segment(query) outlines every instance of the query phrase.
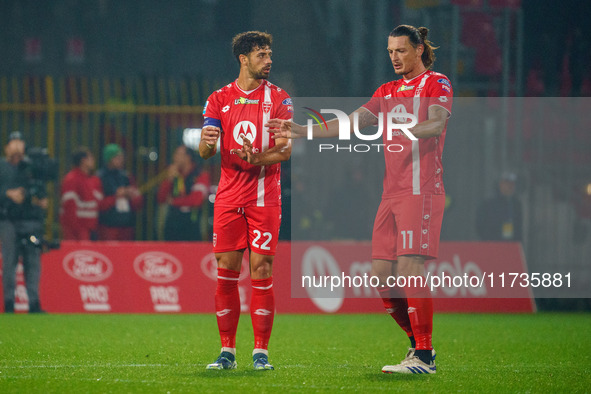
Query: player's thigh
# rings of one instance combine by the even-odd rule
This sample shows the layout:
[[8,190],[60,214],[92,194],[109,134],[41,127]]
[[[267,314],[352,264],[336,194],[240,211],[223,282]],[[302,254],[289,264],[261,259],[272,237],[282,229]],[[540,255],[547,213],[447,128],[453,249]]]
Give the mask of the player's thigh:
[[274,207],[249,207],[245,208],[245,216],[247,224],[248,246],[252,252],[262,255],[275,255],[278,241],[279,231],[281,220],[281,206]]
[[396,221],[397,233],[397,256],[412,255],[419,255],[427,259],[437,258],[438,254],[439,242],[441,227],[445,205],[445,195],[417,195],[405,197],[397,201],[393,208]]
[[223,207],[214,206],[213,241],[213,252],[219,253],[244,250],[248,247],[247,230],[247,225],[244,213],[244,208],[227,207]]
[[397,232],[395,219],[391,208],[392,200],[382,200],[378,209],[374,223],[372,238],[372,260],[396,260]]

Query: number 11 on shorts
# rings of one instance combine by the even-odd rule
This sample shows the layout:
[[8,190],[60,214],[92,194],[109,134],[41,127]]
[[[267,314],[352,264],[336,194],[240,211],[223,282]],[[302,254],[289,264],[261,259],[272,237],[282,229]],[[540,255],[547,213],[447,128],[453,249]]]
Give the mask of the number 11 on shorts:
[[[407,230],[409,231],[401,231],[402,238],[403,240],[403,244],[402,249],[412,249],[413,235],[413,231],[411,230]],[[408,247],[407,244],[407,239],[408,241]]]

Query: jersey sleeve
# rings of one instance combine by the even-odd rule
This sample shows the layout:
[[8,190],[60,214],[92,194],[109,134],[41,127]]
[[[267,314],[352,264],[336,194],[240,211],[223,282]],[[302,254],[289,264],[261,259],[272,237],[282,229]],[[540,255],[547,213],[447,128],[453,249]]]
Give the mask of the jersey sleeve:
[[277,104],[277,110],[275,114],[275,118],[282,119],[291,120],[293,117],[293,102],[290,96],[284,91],[279,92],[277,99],[278,103]]
[[203,127],[210,126],[221,127],[221,108],[219,108],[219,91],[216,91],[209,96],[204,106],[203,114],[204,120]]
[[451,111],[453,99],[453,90],[449,79],[442,75],[437,75],[430,79],[427,92],[427,97],[429,97],[429,107],[436,105],[440,106],[447,110],[451,116],[452,111]]
[[381,104],[384,98],[383,87],[383,85],[376,90],[369,101],[362,106],[363,107],[370,111],[373,115],[377,117],[379,113],[381,108]]

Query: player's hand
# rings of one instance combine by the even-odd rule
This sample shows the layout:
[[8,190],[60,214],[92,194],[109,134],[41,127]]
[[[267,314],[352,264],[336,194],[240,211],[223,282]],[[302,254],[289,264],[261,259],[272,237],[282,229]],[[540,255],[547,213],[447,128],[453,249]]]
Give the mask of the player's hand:
[[210,149],[211,149],[217,145],[217,142],[219,138],[221,131],[219,127],[211,126],[205,126],[202,130],[201,136],[201,140],[205,142]]
[[242,149],[232,149],[231,152],[237,155],[241,159],[251,164],[254,164],[255,158],[253,151],[253,147],[251,142],[244,134],[240,134],[241,139],[242,137],[243,145]]
[[273,139],[281,138],[296,139],[305,136],[306,131],[304,127],[293,122],[289,120],[281,119],[270,119],[265,125],[265,127],[268,127],[268,132],[274,134],[270,137]]

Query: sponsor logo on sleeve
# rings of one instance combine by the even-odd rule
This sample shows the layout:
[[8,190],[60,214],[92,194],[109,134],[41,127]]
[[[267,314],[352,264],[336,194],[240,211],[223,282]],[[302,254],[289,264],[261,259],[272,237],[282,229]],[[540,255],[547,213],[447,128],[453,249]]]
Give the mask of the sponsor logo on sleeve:
[[443,90],[449,93],[451,93],[451,89],[447,86],[445,85],[441,85],[442,89]]
[[283,106],[284,105],[288,105],[289,106],[293,105],[292,99],[291,98],[287,98],[282,101]]
[[444,78],[440,78],[442,79],[438,79],[437,82],[441,84],[446,85],[449,87],[451,87],[451,86],[450,82],[446,79]]

